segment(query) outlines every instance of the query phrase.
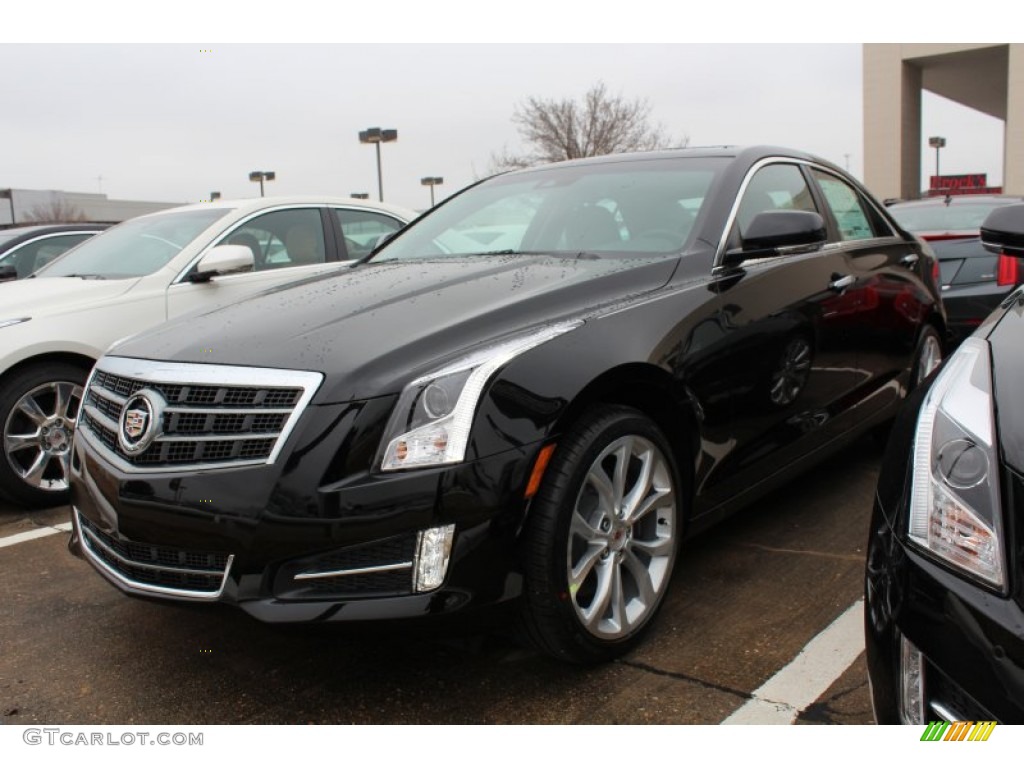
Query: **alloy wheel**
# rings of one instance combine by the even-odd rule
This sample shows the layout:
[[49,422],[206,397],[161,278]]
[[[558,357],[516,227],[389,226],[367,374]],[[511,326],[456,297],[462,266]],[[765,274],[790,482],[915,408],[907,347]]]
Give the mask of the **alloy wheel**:
[[643,625],[657,606],[671,572],[675,550],[677,500],[669,465],[661,451],[650,441],[637,435],[626,435],[610,443],[596,458],[588,470],[572,511],[567,548],[567,573],[570,596],[578,619],[590,635],[606,640],[620,639]]
[[9,465],[19,479],[32,488],[54,492],[67,490],[72,440],[83,391],[81,384],[65,381],[55,381],[36,386],[21,397],[7,416],[3,429],[4,451]]

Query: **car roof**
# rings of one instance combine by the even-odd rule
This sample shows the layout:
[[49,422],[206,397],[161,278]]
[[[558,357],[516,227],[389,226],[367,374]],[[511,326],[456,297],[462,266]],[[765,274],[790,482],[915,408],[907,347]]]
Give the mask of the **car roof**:
[[146,217],[158,217],[175,211],[221,209],[225,211],[233,210],[243,215],[277,207],[296,205],[317,205],[340,206],[362,210],[378,211],[392,215],[409,222],[418,215],[415,211],[390,204],[363,199],[344,197],[300,195],[298,196],[271,196],[259,198],[221,199],[215,201],[183,205],[147,214]]
[[735,159],[744,158],[751,162],[768,157],[785,157],[815,162],[836,170],[840,170],[835,164],[822,158],[800,150],[772,145],[753,145],[749,146],[731,145],[706,146],[621,153],[569,160],[533,166],[509,173],[527,173],[534,170],[561,167],[569,167],[650,160],[696,158],[728,158]]

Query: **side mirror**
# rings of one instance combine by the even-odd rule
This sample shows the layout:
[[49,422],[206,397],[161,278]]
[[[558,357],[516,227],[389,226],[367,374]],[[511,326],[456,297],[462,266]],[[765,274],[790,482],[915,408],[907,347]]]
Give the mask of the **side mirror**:
[[819,247],[827,241],[827,233],[823,218],[816,212],[790,210],[774,210],[758,213],[749,224],[743,237],[741,248],[728,251],[723,261],[724,266],[736,266],[748,259],[779,255],[786,249],[811,249]]
[[252,251],[249,247],[244,245],[227,244],[217,246],[209,250],[200,260],[188,279],[192,282],[207,282],[215,276],[252,271],[255,263]]
[[8,281],[17,279],[18,276],[16,267],[12,265],[2,265],[0,268],[0,282]]
[[993,209],[981,225],[980,234],[983,245],[985,249],[997,254],[1003,253],[1019,257],[1024,256],[1024,205],[1013,205]]

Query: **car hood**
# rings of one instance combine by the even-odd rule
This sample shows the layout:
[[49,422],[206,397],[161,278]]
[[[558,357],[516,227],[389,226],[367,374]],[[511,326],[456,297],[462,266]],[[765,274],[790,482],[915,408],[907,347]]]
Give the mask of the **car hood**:
[[63,314],[109,301],[127,291],[136,283],[138,279],[103,280],[66,277],[36,278],[0,283],[0,320],[16,317],[37,317]]
[[282,286],[234,305],[183,318],[133,338],[112,350],[113,355],[185,362],[211,363],[321,371],[328,377],[317,398],[321,402],[338,402],[393,393],[414,377],[483,342],[648,292],[667,284],[678,262],[678,257],[580,258],[516,255],[365,264],[337,274]]

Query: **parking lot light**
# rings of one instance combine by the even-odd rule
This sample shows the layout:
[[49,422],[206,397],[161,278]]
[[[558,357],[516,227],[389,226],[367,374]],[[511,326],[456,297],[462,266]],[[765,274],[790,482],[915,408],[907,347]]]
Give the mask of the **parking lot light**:
[[434,187],[443,184],[443,177],[423,177],[421,180],[421,185],[430,186],[431,208],[435,205]]
[[376,148],[376,157],[377,167],[379,200],[383,203],[381,156],[380,144],[395,141],[397,141],[397,129],[382,129],[378,127],[372,127],[358,133],[360,143],[369,144],[374,144]]
[[264,197],[264,181],[268,182],[275,180],[276,176],[275,172],[271,171],[254,171],[249,173],[249,180],[253,182],[259,182],[260,186],[260,196]]

